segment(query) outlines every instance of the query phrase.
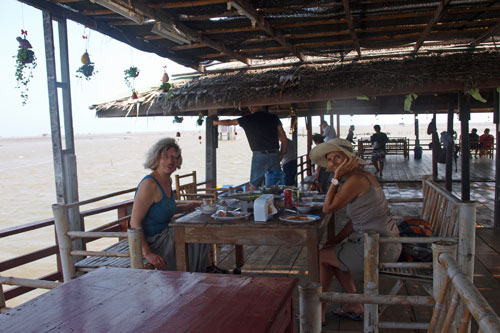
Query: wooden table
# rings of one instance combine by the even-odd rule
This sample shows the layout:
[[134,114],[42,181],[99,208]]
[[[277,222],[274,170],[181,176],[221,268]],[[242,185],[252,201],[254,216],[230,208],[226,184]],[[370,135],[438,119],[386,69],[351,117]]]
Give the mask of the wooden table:
[[[197,210],[170,223],[175,232],[175,239],[177,267],[177,271],[186,271],[188,266],[187,243],[196,243],[250,245],[305,246],[307,250],[307,259],[309,279],[315,282],[319,282],[319,245],[322,238],[329,228],[330,220],[334,220],[332,214],[324,214],[319,211],[313,211],[312,214],[317,214],[321,216],[319,220],[307,223],[299,223],[280,221],[277,215],[267,222],[254,222],[253,215],[247,220],[223,221],[215,220],[208,215],[200,214]],[[242,260],[236,253],[236,258]],[[330,227],[335,226],[332,222]]]
[[255,277],[228,275],[174,272],[103,267],[90,273],[84,275],[0,315],[0,332],[143,332],[295,332],[294,295],[297,284],[297,279],[278,277]]

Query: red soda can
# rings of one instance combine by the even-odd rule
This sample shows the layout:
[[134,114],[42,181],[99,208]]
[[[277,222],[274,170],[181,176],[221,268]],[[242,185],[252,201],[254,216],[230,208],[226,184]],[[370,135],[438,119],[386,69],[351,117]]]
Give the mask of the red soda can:
[[284,204],[285,208],[287,208],[292,207],[293,203],[293,194],[291,189],[285,189],[283,193],[284,193]]

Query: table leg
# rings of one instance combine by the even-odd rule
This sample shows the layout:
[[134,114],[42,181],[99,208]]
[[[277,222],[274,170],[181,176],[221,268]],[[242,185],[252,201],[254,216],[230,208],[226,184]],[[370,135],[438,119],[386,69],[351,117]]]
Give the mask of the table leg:
[[189,260],[188,256],[187,245],[185,241],[185,229],[182,227],[174,227],[175,237],[176,260],[177,271],[188,271],[188,264]]
[[320,239],[316,230],[308,230],[307,235],[307,259],[309,276],[309,280],[313,282],[320,282],[319,264],[319,243]]
[[241,272],[241,267],[243,267],[245,259],[244,256],[244,250],[243,245],[235,245],[235,264],[236,266],[234,274],[240,274]]

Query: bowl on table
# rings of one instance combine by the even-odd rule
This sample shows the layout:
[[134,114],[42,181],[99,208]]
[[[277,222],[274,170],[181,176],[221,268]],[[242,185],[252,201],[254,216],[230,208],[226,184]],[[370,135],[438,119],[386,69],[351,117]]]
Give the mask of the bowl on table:
[[304,198],[305,197],[313,197],[319,193],[318,191],[305,191],[300,193],[300,196]]
[[203,214],[212,214],[217,211],[217,206],[215,205],[203,205],[198,207],[197,206],[197,211],[198,210]]
[[312,210],[313,206],[312,204],[294,204],[295,208],[301,213],[306,214],[304,213],[308,213]]

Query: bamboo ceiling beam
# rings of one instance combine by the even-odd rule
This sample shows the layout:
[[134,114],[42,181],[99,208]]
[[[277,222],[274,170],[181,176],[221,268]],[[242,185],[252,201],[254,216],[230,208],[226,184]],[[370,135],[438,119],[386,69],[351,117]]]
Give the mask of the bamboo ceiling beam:
[[435,12],[434,15],[428,23],[426,27],[422,32],[414,47],[414,53],[417,53],[419,49],[422,45],[427,37],[430,33],[435,24],[439,21],[443,14],[446,6],[450,3],[451,0],[441,0],[440,5],[439,3],[438,7]]
[[242,11],[251,21],[255,22],[269,35],[276,41],[280,44],[286,48],[294,55],[301,60],[305,62],[305,56],[293,45],[287,42],[281,33],[273,28],[269,22],[261,15],[257,11],[253,5],[247,0],[236,0],[231,3],[238,9]]
[[225,3],[228,1],[226,0],[193,0],[195,1],[175,2],[167,2],[154,4],[150,4],[149,7],[152,8],[169,9],[190,7],[203,6],[215,4]]
[[102,15],[117,14],[111,10],[107,9],[101,9],[97,10],[84,10],[80,12],[84,15],[93,15],[98,16]]
[[348,25],[351,37],[355,48],[357,52],[359,57],[361,57],[361,51],[359,42],[354,26],[353,18],[350,11],[349,0],[343,0],[343,4],[346,18]]
[[500,29],[500,23],[498,23],[492,27],[487,31],[482,34],[478,37],[472,42],[468,45],[472,48],[475,48],[476,46],[484,41],[489,38],[496,34]]
[[143,12],[147,17],[174,27],[185,35],[189,40],[193,40],[200,43],[203,43],[212,48],[230,57],[246,64],[250,64],[250,60],[242,55],[235,52],[225,45],[223,44],[203,36],[193,29],[180,22],[165,10],[158,10],[151,8],[144,4],[136,1],[134,4],[134,8]]
[[179,16],[179,20],[182,21],[202,21],[211,19],[215,18],[226,17],[240,16],[240,14],[234,11],[226,11],[226,12],[210,14],[200,15],[190,15],[182,14]]

